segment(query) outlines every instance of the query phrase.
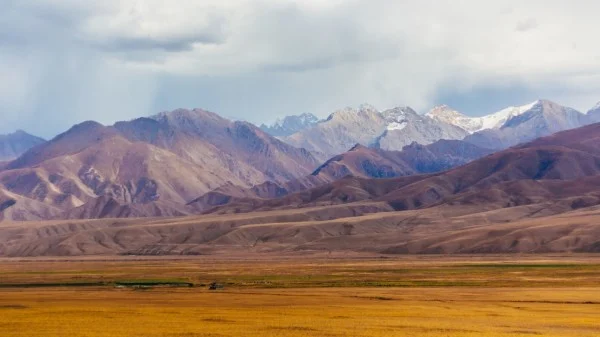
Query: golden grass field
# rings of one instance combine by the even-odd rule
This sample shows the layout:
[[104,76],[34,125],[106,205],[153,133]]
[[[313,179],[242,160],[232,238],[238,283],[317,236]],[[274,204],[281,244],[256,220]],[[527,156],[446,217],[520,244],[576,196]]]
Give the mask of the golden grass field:
[[[0,336],[329,336],[600,336],[600,257],[576,256],[417,257],[354,259],[280,259],[273,261],[241,259],[215,260],[204,258],[173,259],[163,258],[134,260],[130,258],[67,260],[0,260]],[[205,286],[214,280],[225,285],[223,290],[210,291]],[[191,283],[193,287],[160,286],[161,283]]]

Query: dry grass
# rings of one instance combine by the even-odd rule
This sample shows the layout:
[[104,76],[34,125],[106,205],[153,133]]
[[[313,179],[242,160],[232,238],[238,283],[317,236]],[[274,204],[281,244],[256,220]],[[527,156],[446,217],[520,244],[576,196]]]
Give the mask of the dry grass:
[[[595,258],[539,258],[507,263],[500,257],[490,260],[413,258],[397,260],[282,260],[270,262],[253,261],[165,260],[123,261],[90,261],[0,262],[0,299],[0,331],[3,336],[352,336],[600,336],[600,265]],[[198,285],[192,288],[170,288],[158,287],[146,290],[116,287],[114,283],[130,280],[186,280]],[[72,287],[38,287],[53,282],[67,284],[102,279],[106,286]],[[223,291],[210,291],[200,285],[213,280],[227,283]],[[27,284],[31,287],[5,287],[11,284]]]

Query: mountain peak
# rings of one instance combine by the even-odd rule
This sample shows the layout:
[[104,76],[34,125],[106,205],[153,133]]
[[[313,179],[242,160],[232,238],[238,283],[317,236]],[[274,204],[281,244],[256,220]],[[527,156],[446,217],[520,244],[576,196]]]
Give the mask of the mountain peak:
[[209,119],[224,121],[229,121],[215,113],[199,108],[189,109],[180,108],[170,111],[164,111],[149,117],[152,119],[159,120],[181,121],[187,119],[191,119],[195,120],[208,118]]
[[97,130],[105,128],[106,127],[102,124],[98,122],[92,120],[88,120],[72,126],[72,127],[62,134],[57,136],[58,137],[65,134],[77,133],[81,133],[92,132],[93,130]]
[[358,110],[361,111],[377,111],[377,109],[372,105],[368,103],[363,103],[359,105]]
[[350,152],[365,150],[369,149],[369,148],[359,143],[358,143],[352,147],[352,148],[347,151]]
[[442,118],[443,116],[452,117],[468,117],[447,105],[443,104],[444,105],[438,105],[434,107],[428,112],[427,111],[426,116],[431,117],[433,118],[438,117]]
[[446,105],[438,105],[431,109],[425,116],[433,119],[439,122],[456,126],[470,133],[476,132],[482,129],[483,125],[481,118],[476,118],[469,117]]
[[291,135],[297,132],[302,130],[313,126],[319,123],[319,118],[314,115],[314,114],[306,112],[298,115],[287,116],[283,118],[279,118],[271,125],[261,124],[260,129],[274,136],[279,137],[283,137]]

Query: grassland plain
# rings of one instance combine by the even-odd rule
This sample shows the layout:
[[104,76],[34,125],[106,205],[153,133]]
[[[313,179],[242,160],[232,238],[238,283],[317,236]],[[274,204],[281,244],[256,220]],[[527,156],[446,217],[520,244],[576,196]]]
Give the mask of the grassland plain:
[[[346,259],[300,258],[266,260],[254,259],[235,259],[215,260],[207,258],[169,259],[144,259],[124,258],[68,260],[55,259],[35,260],[0,259],[0,336],[340,336],[600,336],[600,257],[592,256],[468,256],[450,257],[428,256],[393,258]],[[224,290],[210,291],[206,285],[214,281],[224,284]]]

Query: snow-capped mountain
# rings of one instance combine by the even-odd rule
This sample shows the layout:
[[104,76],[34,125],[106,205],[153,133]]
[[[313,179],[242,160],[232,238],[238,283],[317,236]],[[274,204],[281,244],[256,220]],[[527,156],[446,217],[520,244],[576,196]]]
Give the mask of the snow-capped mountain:
[[590,111],[587,116],[571,108],[565,107],[547,100],[538,100],[528,104],[509,107],[482,117],[469,117],[445,105],[437,106],[423,116],[408,107],[401,107],[380,111],[369,105],[362,105],[357,109],[347,108],[334,112],[327,119],[281,139],[297,147],[303,147],[314,153],[322,154],[321,158],[329,157],[345,152],[357,143],[387,150],[400,150],[405,146],[414,142],[426,145],[442,139],[449,140],[466,140],[476,145],[490,149],[501,149],[556,132],[578,127],[600,120],[600,104]]
[[470,133],[474,133],[480,131],[488,129],[496,129],[501,127],[511,118],[520,115],[529,110],[540,101],[536,101],[522,106],[512,106],[486,116],[478,117],[471,117],[464,115],[457,111],[445,105],[435,107],[425,115],[431,118],[445,123],[457,126]]
[[282,119],[277,119],[272,125],[268,125],[262,124],[260,127],[262,130],[274,136],[279,137],[283,137],[291,135],[297,132],[316,125],[319,121],[318,117],[310,113],[302,113],[304,114],[297,115],[287,116]]
[[[546,100],[539,100],[530,104],[518,107],[511,107],[481,118],[488,120],[489,125],[495,124],[494,127],[487,128],[473,134],[465,138],[465,140],[482,147],[497,149],[505,148],[557,132],[582,126],[593,123],[593,120],[588,116],[574,109],[562,106],[556,103]],[[494,124],[490,121],[498,122]]]
[[426,145],[441,139],[462,139],[469,133],[459,127],[435,120],[426,116],[420,115],[408,107],[400,107],[383,111],[378,110],[372,106],[365,104],[356,109],[346,108],[332,113],[326,120],[322,121],[310,128],[305,129],[283,139],[294,146],[306,148],[311,151],[331,156],[345,152],[351,148],[357,143],[381,148],[387,150],[400,150],[406,145],[416,142]]

